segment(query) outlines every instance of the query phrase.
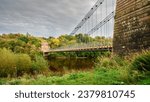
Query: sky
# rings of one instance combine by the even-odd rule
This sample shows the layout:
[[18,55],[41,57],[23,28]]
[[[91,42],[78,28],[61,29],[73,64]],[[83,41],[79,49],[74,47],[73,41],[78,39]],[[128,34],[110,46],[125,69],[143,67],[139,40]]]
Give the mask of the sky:
[[26,34],[27,32],[35,36],[43,36],[45,37],[54,36],[56,37],[62,34],[70,34],[71,32],[74,28],[81,20],[85,15],[91,8],[96,2],[98,0],[0,0],[0,34],[7,33],[22,33]]

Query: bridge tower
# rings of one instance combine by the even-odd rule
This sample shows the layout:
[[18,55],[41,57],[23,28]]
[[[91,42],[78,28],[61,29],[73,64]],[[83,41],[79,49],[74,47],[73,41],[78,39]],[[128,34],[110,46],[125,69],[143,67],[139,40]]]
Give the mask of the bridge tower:
[[134,52],[140,51],[143,49],[150,49],[150,0],[117,0],[116,12],[115,21],[114,36],[113,45],[113,49],[115,54],[124,55]]

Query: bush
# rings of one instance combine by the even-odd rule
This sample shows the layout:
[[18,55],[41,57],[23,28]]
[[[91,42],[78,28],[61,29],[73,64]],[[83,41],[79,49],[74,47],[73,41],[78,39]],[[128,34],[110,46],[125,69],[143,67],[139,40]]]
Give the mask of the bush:
[[1,56],[0,61],[0,77],[4,77],[13,76],[16,74],[16,57],[14,53],[9,50],[8,50],[4,48],[5,49],[0,49],[0,58]]
[[6,49],[0,49],[0,58],[1,56],[0,61],[0,77],[6,77],[11,76],[9,77],[17,76],[21,76],[27,73],[28,74],[32,74],[36,72],[37,73],[43,73],[48,72],[48,64],[46,60],[41,56],[35,56],[35,60],[33,61],[32,61],[30,56],[26,54],[15,54],[11,51]]
[[49,71],[48,70],[48,62],[41,56],[37,56],[36,54],[35,59],[36,60],[32,62],[32,67],[31,71],[34,73],[41,73]]
[[25,74],[25,73],[29,73],[30,71],[30,70],[32,63],[30,56],[26,54],[18,54],[16,55],[17,57],[16,61],[17,59],[16,63],[17,73],[17,75],[20,75],[18,76]]
[[136,57],[132,63],[132,67],[137,69],[141,71],[150,71],[150,51],[146,51]]
[[98,63],[97,61],[96,66],[100,67],[104,67],[108,69],[109,68],[115,68],[115,69],[122,66],[126,65],[126,61],[122,58],[117,56],[111,57],[107,57],[103,56],[105,57],[99,57],[98,59]]

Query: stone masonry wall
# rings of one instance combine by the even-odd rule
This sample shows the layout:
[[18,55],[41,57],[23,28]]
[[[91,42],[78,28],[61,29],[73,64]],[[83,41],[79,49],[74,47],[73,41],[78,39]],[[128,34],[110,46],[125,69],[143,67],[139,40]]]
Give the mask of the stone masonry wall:
[[150,49],[150,0],[117,0],[116,14],[115,19],[115,27],[113,45],[113,50],[115,54],[124,55],[126,55],[132,52],[135,52],[140,51],[143,49]]

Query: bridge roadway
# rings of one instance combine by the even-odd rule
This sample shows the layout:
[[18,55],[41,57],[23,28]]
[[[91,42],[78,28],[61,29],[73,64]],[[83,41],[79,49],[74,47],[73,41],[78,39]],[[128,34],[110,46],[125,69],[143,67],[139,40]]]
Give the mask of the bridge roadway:
[[84,51],[82,52],[87,51],[112,51],[112,46],[99,46],[95,47],[89,47],[75,48],[70,48],[58,49],[50,50],[46,52],[43,53],[46,53],[59,52],[79,52]]

